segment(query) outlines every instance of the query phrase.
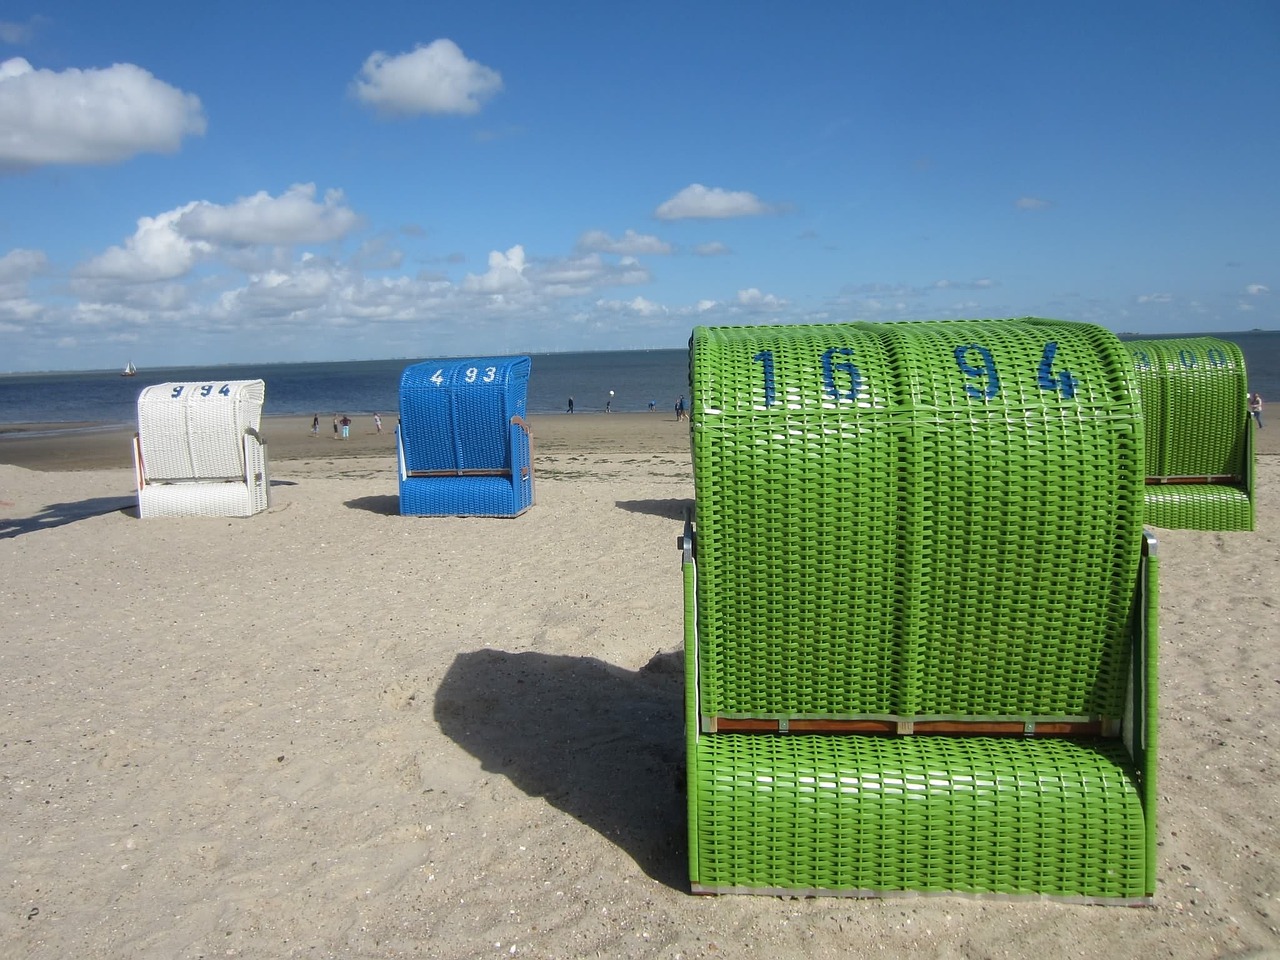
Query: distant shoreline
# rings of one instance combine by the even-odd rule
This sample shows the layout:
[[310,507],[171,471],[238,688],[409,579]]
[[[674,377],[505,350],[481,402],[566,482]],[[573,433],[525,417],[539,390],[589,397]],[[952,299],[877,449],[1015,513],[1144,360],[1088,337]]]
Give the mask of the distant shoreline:
[[[688,423],[677,423],[670,412],[640,413],[613,413],[537,414],[528,417],[533,433],[535,455],[540,454],[689,454]],[[42,471],[68,471],[121,468],[132,469],[132,440],[136,429],[133,424],[72,422],[0,424],[0,463]],[[354,416],[349,440],[335,440],[331,417],[321,417],[318,435],[311,434],[311,416],[282,415],[264,417],[262,432],[268,443],[268,458],[274,463],[321,458],[386,457],[393,462],[395,455],[395,415],[384,416],[382,433],[376,431],[371,415]]]

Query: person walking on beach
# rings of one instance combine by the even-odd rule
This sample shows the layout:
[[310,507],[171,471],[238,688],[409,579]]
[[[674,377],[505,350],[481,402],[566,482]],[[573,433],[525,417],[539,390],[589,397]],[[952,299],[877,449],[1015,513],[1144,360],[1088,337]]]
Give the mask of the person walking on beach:
[[342,428],[342,439],[344,440],[349,438],[349,433],[351,421],[349,417],[344,414],[340,421]]
[[1259,429],[1263,427],[1262,417],[1263,401],[1259,393],[1255,391],[1249,395],[1248,402],[1248,411],[1255,421]]
[[679,421],[685,419],[685,399],[683,395],[681,395],[675,405],[676,420]]
[[318,437],[319,427],[320,423],[318,413],[316,413],[313,417],[311,433],[313,437]]
[[574,400],[572,396],[568,397],[567,414],[574,414]]
[[376,434],[381,434],[382,430],[382,421],[379,413],[375,412],[373,416]]
[[333,418],[333,439],[339,439],[339,421],[338,416],[336,413]]

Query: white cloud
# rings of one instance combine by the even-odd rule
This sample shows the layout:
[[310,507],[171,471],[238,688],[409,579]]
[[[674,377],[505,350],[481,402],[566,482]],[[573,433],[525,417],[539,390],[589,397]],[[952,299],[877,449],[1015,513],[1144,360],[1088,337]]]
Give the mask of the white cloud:
[[1157,293],[1153,294],[1146,294],[1137,296],[1137,302],[1141,304],[1154,303],[1166,304],[1172,302],[1173,296],[1168,293]]
[[771,212],[771,208],[753,194],[745,191],[727,191],[720,188],[709,188],[695,182],[661,204],[655,211],[654,216],[662,220],[695,219],[719,219],[759,215]]
[[16,45],[28,43],[34,39],[35,30],[37,25],[43,18],[34,15],[25,23],[18,23],[10,21],[0,21],[0,42]]
[[418,45],[411,53],[390,56],[380,51],[372,54],[366,59],[359,76],[352,84],[353,93],[358,99],[384,113],[400,115],[433,114],[476,114],[483,102],[502,89],[503,83],[500,73],[466,57],[454,41],[442,37],[425,46]]
[[672,249],[670,244],[653,235],[640,234],[631,229],[627,229],[621,238],[615,240],[608,234],[602,231],[594,230],[585,232],[578,241],[579,250],[637,256],[645,254],[664,255],[670,254]]
[[640,296],[637,296],[628,301],[612,300],[600,300],[595,303],[598,308],[615,313],[628,313],[643,317],[649,317],[665,315],[668,311],[666,307]]
[[199,257],[211,251],[210,244],[189,239],[176,227],[181,218],[198,204],[194,202],[153,217],[143,217],[138,220],[136,232],[120,246],[112,247],[78,267],[75,274],[81,278],[142,282],[173,279],[187,273]]
[[34,69],[23,57],[0,62],[0,169],[22,169],[48,164],[104,164],[117,162],[144,152],[175,153],[186,135],[202,135],[207,127],[199,99],[155,78],[148,71],[131,64],[117,64],[105,69],[55,71]]
[[1025,210],[1038,210],[1045,209],[1053,205],[1050,201],[1039,198],[1027,196],[1022,196],[1014,203],[1018,209]]
[[946,290],[987,290],[999,285],[990,278],[980,278],[969,281],[957,281],[946,279],[935,281],[932,285],[933,289]]
[[700,256],[709,257],[727,255],[731,253],[730,247],[719,241],[713,241],[696,245],[693,249],[694,253]]
[[1252,296],[1261,296],[1269,294],[1270,290],[1268,286],[1261,284],[1251,284],[1246,287],[1246,292]]
[[787,301],[774,295],[762,293],[758,288],[749,288],[738,291],[736,300],[739,305],[754,308],[779,308],[785,306]]
[[189,238],[221,244],[242,245],[286,245],[333,242],[359,226],[360,217],[347,206],[340,190],[327,191],[321,204],[316,202],[316,186],[309,183],[294,185],[276,198],[263,191],[225,206],[200,201],[190,206],[178,222],[178,229]]
[[524,250],[521,245],[515,245],[506,252],[492,251],[488,258],[489,270],[483,275],[466,274],[461,287],[466,291],[494,295],[508,294],[525,290],[529,287],[529,281],[524,275],[527,267]]
[[25,283],[32,277],[47,269],[48,263],[46,255],[40,251],[17,248],[0,257],[0,284]]

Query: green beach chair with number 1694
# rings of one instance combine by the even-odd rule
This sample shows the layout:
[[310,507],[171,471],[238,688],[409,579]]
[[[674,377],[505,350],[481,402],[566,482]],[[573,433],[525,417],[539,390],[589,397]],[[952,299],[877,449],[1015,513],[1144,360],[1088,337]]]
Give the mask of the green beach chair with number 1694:
[[690,346],[696,514],[684,532],[689,845],[692,887],[696,892],[859,895],[949,892],[1133,904],[1153,897],[1155,872],[1155,556],[1144,530],[1144,424],[1130,357],[1114,334],[1093,325],[1029,320],[695,328]]

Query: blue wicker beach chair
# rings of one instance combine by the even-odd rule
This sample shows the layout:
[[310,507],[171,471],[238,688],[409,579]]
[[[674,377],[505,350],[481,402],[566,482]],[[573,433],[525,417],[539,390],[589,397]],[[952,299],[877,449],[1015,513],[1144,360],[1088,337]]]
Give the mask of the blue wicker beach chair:
[[952,892],[1133,904],[1150,900],[1155,884],[1155,556],[1143,530],[1143,426],[1129,358],[1115,335],[1091,325],[1023,320],[1003,321],[695,328],[690,347],[696,514],[684,536],[688,817],[691,880],[694,892],[855,895]]
[[530,431],[525,419],[530,361],[526,356],[428,361],[409,366],[402,374],[400,390],[400,423],[397,429],[400,507],[401,515],[454,516],[518,516],[533,504],[533,477]]
[[266,442],[259,432],[266,385],[262,380],[167,383],[144,387],[137,400],[138,430],[133,443],[140,518],[197,516],[242,517],[265,511],[271,504]]
[[1243,354],[1237,343],[1214,338],[1132,340],[1124,343],[1134,362],[1144,415],[1146,468],[1146,523],[1165,528],[1231,531],[1254,529],[1254,482],[1253,428],[1246,406],[1247,376]]

